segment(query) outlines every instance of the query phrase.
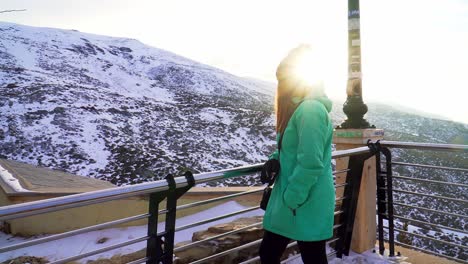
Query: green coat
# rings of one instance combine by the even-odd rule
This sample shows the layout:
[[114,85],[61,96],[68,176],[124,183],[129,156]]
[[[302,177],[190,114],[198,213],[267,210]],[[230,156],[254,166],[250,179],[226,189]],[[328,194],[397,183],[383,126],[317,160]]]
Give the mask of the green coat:
[[[328,114],[331,109],[331,101],[325,97],[305,99],[297,108],[291,117],[285,130],[281,148],[280,161],[281,170],[275,182],[271,196],[264,216],[263,225],[265,230],[299,241],[318,241],[331,238],[333,233],[335,201],[335,191],[332,174],[331,161],[331,146],[333,127]],[[278,150],[269,157],[278,159]],[[278,134],[277,143],[279,138]]]

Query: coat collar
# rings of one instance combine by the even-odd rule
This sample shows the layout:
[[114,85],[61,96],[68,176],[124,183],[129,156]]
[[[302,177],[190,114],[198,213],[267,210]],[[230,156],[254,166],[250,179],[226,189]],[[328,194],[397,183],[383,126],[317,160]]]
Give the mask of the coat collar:
[[327,112],[330,112],[332,108],[332,103],[330,99],[325,95],[323,94],[324,95],[314,96],[310,96],[303,98],[298,97],[294,97],[291,99],[294,104],[299,104],[307,100],[315,100],[323,104],[324,106],[327,110]]

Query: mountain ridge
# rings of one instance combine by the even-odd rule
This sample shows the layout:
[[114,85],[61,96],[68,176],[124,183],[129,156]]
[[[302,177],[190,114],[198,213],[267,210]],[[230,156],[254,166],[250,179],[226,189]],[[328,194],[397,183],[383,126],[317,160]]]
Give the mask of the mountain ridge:
[[[271,107],[262,105],[263,98],[273,101],[273,95],[268,93],[268,88],[206,65],[195,62],[155,48],[150,48],[138,42],[100,36],[93,39],[88,35],[72,31],[41,30],[17,25],[0,24],[0,59],[2,63],[0,74],[0,108],[2,112],[0,122],[5,128],[0,130],[0,155],[10,158],[48,167],[57,168],[78,174],[105,179],[117,184],[128,184],[159,178],[182,167],[190,166],[192,170],[207,171],[221,168],[218,159],[237,165],[260,161],[257,150],[244,144],[262,137],[268,131],[254,131],[249,124],[262,123],[271,117]],[[195,157],[190,160],[210,160],[202,164],[180,164],[184,157],[187,161],[191,155]],[[268,147],[273,148],[274,140],[263,139]],[[237,142],[238,138],[251,139]],[[245,161],[232,157],[244,157]],[[241,154],[229,153],[236,150]],[[155,177],[153,171],[160,171]]]

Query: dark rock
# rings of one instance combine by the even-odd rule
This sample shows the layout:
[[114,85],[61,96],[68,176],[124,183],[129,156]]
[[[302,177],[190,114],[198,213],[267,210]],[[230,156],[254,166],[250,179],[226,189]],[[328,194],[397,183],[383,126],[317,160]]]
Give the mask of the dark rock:
[[47,259],[39,257],[29,256],[23,256],[8,260],[7,260],[1,263],[14,264],[43,264],[48,263]]

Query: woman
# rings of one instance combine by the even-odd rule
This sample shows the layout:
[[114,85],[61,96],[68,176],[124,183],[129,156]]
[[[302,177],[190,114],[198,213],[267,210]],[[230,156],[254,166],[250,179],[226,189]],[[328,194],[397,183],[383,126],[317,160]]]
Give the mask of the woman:
[[325,247],[325,241],[333,236],[333,230],[335,199],[335,192],[332,175],[331,162],[332,125],[328,114],[331,109],[331,102],[326,96],[320,83],[308,83],[296,74],[300,71],[301,59],[307,58],[306,54],[311,51],[310,47],[302,45],[292,50],[284,60],[279,65],[276,73],[278,82],[276,98],[276,119],[277,142],[280,149],[271,155],[269,159],[279,159],[281,167],[272,192],[265,214],[263,222],[265,233],[260,248],[260,253],[261,262],[269,264],[280,263],[280,258],[290,240],[297,240],[303,263],[327,263]]

